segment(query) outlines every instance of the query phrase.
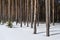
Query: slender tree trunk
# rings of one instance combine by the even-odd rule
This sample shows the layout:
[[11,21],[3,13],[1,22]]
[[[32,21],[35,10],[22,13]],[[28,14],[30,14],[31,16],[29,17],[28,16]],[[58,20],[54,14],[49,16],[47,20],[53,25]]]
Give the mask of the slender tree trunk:
[[22,0],[20,0],[20,19],[21,25],[20,25],[22,28]]
[[29,20],[28,13],[29,9],[28,4],[28,0],[27,1],[27,28],[28,26],[28,18]]
[[25,0],[25,21],[24,25],[26,25],[26,19],[27,7],[27,0]]
[[49,25],[51,23],[50,16],[50,0],[49,1]]
[[50,28],[49,19],[49,0],[45,0],[45,5],[46,3],[45,7],[46,5],[46,36],[49,36],[49,26]]
[[39,0],[37,0],[37,24],[39,27],[39,10],[40,12],[39,7],[40,7],[39,4]]
[[33,0],[31,0],[31,28],[33,28]]
[[18,18],[17,13],[18,12],[17,5],[17,0],[15,0],[16,8],[16,26],[17,24],[17,18],[18,20],[17,16]]
[[52,7],[53,19],[53,26],[54,24],[54,0],[52,0]]
[[3,20],[3,14],[2,16],[3,12],[2,0],[1,1],[1,20]]
[[0,1],[0,21],[1,19],[1,0]]
[[2,5],[3,9],[2,7],[3,11],[3,14],[2,12],[3,16],[3,18],[2,16],[3,20],[3,25],[4,23],[4,8],[5,4],[4,6],[4,0],[2,0]]
[[8,20],[10,20],[10,0],[8,0]]
[[36,9],[37,3],[36,5],[36,0],[34,0],[34,33],[35,35],[37,30],[36,29]]
[[14,0],[12,0],[12,12],[11,19],[13,22],[13,18],[14,10]]
[[6,10],[7,12],[6,7],[7,9],[6,4],[6,0],[5,3],[5,8],[4,12],[5,16],[4,15],[5,19],[4,18],[5,22],[7,21],[6,16],[7,18],[6,14]]

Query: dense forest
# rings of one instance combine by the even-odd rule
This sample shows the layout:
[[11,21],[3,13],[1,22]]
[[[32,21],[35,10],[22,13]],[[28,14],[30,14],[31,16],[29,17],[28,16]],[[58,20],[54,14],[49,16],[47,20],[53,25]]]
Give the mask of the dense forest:
[[21,22],[24,22],[24,26],[27,22],[27,27],[29,27],[29,23],[31,23],[31,28],[33,28],[33,23],[34,25],[34,34],[36,34],[37,28],[36,29],[36,24],[37,22],[39,27],[39,22],[46,22],[46,35],[49,36],[49,30],[51,21],[53,24],[53,26],[55,22],[60,22],[60,0],[0,0],[0,22],[3,21],[3,23],[8,21],[9,23],[8,24],[9,26],[12,25],[10,22],[14,22],[15,20],[16,24],[18,23],[22,24],[21,25],[20,24],[21,28],[23,23]]
[[[7,19],[8,21],[8,15],[9,17],[8,12],[9,9],[10,9],[10,19],[13,21],[17,21],[15,20],[20,21],[20,20],[22,16],[22,21],[25,21],[23,22],[27,21],[31,22],[31,17],[35,18],[34,17],[33,13],[34,15],[34,10],[33,12],[34,8],[34,0],[32,2],[32,6],[31,4],[31,0],[26,1],[28,0],[10,0],[10,7],[11,8],[8,8],[9,3],[8,0],[0,0],[0,19],[3,19],[1,20],[5,19],[6,20]],[[37,10],[36,8],[37,12],[37,21],[44,22],[45,22],[46,18],[45,14],[46,16],[45,11],[45,0],[37,0]],[[60,5],[59,0],[55,0],[54,4],[55,2],[54,7],[54,13],[55,13],[54,15],[55,17],[54,16],[55,22],[60,22],[60,15],[59,17],[60,13]],[[50,4],[51,8],[50,18],[51,17],[50,19],[51,19],[52,22],[52,16],[53,16],[52,13],[52,0],[51,2],[51,6]],[[31,14],[32,12],[32,16]],[[31,7],[32,7],[32,8],[31,9]]]

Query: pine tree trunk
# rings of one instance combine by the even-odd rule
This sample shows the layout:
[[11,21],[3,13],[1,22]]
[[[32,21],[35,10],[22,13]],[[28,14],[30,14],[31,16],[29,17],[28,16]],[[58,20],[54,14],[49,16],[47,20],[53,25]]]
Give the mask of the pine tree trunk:
[[29,18],[28,15],[29,17],[28,12],[29,11],[28,8],[29,10],[28,4],[28,0],[27,1],[27,28],[28,26],[28,20]]
[[53,26],[54,24],[54,0],[52,0],[52,7],[53,19]]
[[0,21],[1,19],[1,0],[0,1]]
[[14,0],[12,0],[12,12],[11,19],[13,22],[14,17],[13,19],[14,9]]
[[22,0],[20,0],[20,19],[21,25],[20,25],[22,28]]
[[40,12],[39,7],[40,7],[39,4],[39,0],[37,0],[37,24],[39,27],[39,10]]
[[10,0],[8,0],[8,20],[10,20]]
[[50,8],[50,0],[49,1],[49,25],[51,23],[50,16],[50,11],[51,13]]
[[33,0],[31,0],[31,28],[33,28]]
[[2,0],[2,1],[3,13],[2,12],[3,18],[2,16],[3,20],[3,25],[4,23],[4,8],[5,4],[4,6],[4,0]]
[[50,28],[49,19],[49,3],[50,1],[49,0],[45,0],[45,5],[46,3],[45,7],[46,5],[46,36],[49,36],[49,26]]
[[36,0],[34,0],[34,33],[35,35],[37,30],[36,29],[36,9],[37,3],[36,5]]
[[24,25],[26,25],[26,19],[27,7],[27,0],[25,0],[25,21]]
[[17,0],[15,0],[16,8],[16,26],[17,24],[17,18],[18,20],[17,16],[18,18],[17,13],[18,12],[17,5]]

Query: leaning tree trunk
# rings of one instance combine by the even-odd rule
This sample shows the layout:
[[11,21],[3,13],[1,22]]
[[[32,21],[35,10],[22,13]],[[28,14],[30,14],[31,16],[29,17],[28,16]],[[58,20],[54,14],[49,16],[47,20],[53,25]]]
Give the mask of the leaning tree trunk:
[[52,0],[52,7],[53,19],[53,26],[54,24],[54,0]]
[[35,35],[37,30],[36,29],[36,9],[37,3],[36,5],[36,0],[34,0],[34,33]]
[[46,36],[49,36],[49,26],[50,28],[49,19],[49,3],[50,1],[49,0],[45,0],[46,12]]
[[33,28],[33,0],[31,0],[31,28]]

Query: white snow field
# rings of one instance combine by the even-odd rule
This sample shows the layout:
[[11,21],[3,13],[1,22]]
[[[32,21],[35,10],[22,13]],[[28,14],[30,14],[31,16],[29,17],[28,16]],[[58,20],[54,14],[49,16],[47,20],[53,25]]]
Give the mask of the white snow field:
[[[23,24],[23,25],[22,29],[19,24],[16,25],[14,21],[13,26],[13,28],[7,28],[9,27],[5,25],[7,24],[1,25],[0,26],[0,40],[60,40],[60,23],[55,23],[55,25],[54,27],[51,23],[50,32],[50,37],[47,37],[46,34],[46,24],[45,23],[43,24],[40,23],[38,27],[37,25],[37,34],[33,34],[33,28],[29,27],[31,26],[27,27],[25,27],[27,26]],[[29,25],[30,25],[30,24],[29,23]]]

